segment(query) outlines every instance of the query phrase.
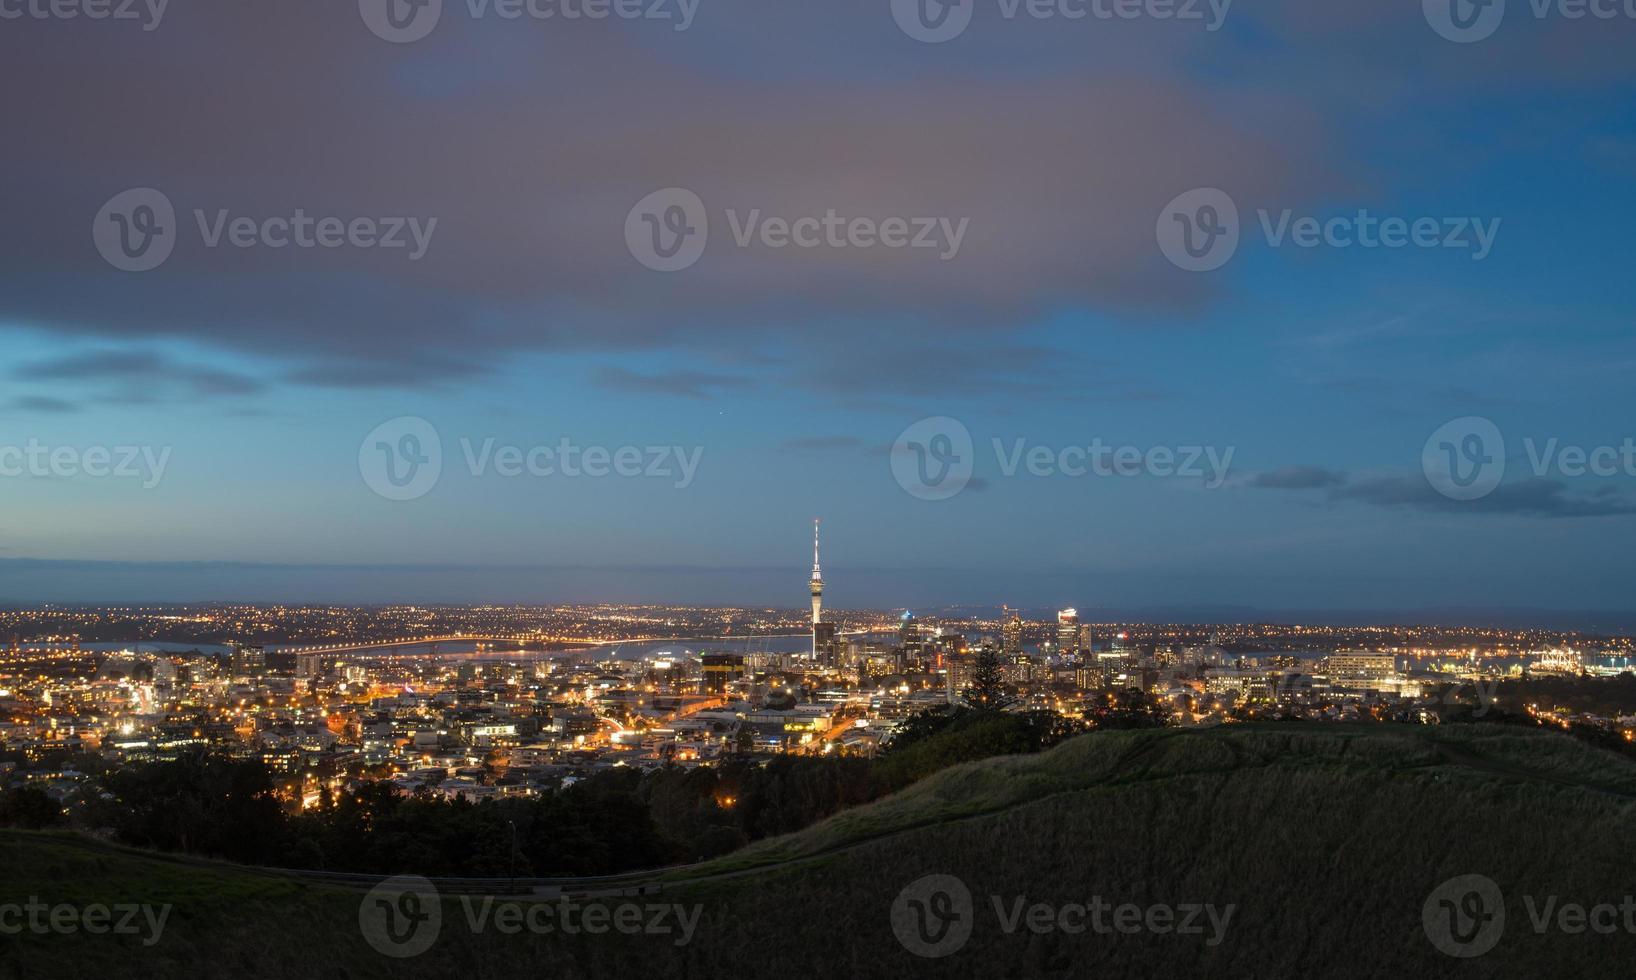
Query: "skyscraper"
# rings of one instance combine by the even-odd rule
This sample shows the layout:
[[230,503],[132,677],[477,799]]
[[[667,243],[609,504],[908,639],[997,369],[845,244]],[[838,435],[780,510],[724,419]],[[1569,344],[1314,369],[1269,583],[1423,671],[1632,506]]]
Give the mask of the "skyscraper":
[[230,657],[230,666],[231,676],[235,679],[245,678],[252,679],[262,675],[266,668],[266,657],[263,647],[235,644]]
[[813,625],[815,654],[819,662],[825,665],[833,665],[835,659],[837,628],[837,624],[830,621],[822,621]]
[[1002,617],[1003,643],[1002,649],[1004,654],[1010,657],[1014,657],[1022,653],[1022,622],[1019,613],[1006,607],[1003,611]]
[[1070,608],[1059,612],[1057,616],[1057,644],[1059,654],[1070,654],[1076,651],[1081,647],[1079,618],[1076,609]]
[[907,610],[901,616],[899,628],[899,645],[904,649],[905,655],[911,658],[917,658],[920,654],[924,639],[924,631],[912,612]]

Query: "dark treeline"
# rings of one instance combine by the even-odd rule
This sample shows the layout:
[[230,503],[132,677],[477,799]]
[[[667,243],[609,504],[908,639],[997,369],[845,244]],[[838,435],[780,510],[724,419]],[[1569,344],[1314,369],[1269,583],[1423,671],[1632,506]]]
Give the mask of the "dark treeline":
[[1544,708],[1563,707],[1572,711],[1591,713],[1611,717],[1636,713],[1636,674],[1627,671],[1611,678],[1594,677],[1538,676],[1502,681],[1496,693],[1501,704],[1514,711],[1523,711],[1525,705],[1532,703]]
[[[1023,713],[955,708],[930,711],[911,719],[888,749],[875,759],[791,756],[739,756],[709,767],[607,770],[541,797],[485,800],[481,803],[397,794],[388,783],[368,783],[333,797],[324,792],[318,807],[294,814],[281,800],[278,783],[261,763],[204,755],[126,767],[103,774],[71,809],[75,824],[129,845],[261,865],[384,874],[413,873],[432,876],[536,876],[608,874],[712,858],[763,838],[802,829],[844,808],[870,802],[951,765],[997,755],[1038,752],[1086,729],[1088,724],[1046,712]],[[51,826],[53,805],[31,796],[0,800],[0,822],[18,826]],[[1135,713],[1101,720],[1108,727],[1147,723]]]

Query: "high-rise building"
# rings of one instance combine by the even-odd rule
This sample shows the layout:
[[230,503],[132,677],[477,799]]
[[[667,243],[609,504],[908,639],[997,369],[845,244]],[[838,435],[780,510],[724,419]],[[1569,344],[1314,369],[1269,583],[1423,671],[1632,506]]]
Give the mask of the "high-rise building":
[[903,649],[906,656],[910,658],[918,657],[924,642],[924,633],[920,624],[912,612],[906,610],[900,619],[899,636],[899,644]]
[[837,627],[835,623],[821,621],[813,625],[815,654],[819,661],[826,665],[833,665],[836,658],[836,647]]
[[946,696],[949,704],[959,704],[964,692],[972,686],[975,677],[976,657],[968,654],[950,657],[946,666]]
[[1057,612],[1057,640],[1058,652],[1065,655],[1074,653],[1082,647],[1079,617],[1076,609],[1071,608]]
[[233,679],[261,677],[266,671],[266,658],[264,649],[259,646],[236,645],[231,655],[230,672]]
[[718,695],[725,694],[731,684],[744,676],[744,656],[730,653],[715,653],[701,655],[702,688],[705,693]]
[[946,657],[952,655],[961,655],[965,653],[969,644],[965,634],[952,630],[946,631],[940,630],[937,634],[926,641],[922,646],[929,648],[939,657]]
[[1003,611],[1003,653],[1010,657],[1016,657],[1022,653],[1022,621],[1019,613],[1006,607]]

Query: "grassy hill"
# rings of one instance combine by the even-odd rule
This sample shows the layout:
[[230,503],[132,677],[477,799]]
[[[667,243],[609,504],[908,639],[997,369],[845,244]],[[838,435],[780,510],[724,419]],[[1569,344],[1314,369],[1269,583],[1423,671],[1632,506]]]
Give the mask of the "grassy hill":
[[[1154,976],[1611,976],[1628,974],[1636,946],[1636,909],[1636,861],[1629,855],[1636,803],[1636,764],[1561,736],[1516,728],[1280,725],[1092,734],[1037,756],[999,758],[945,771],[879,803],[849,811],[796,835],[769,840],[710,864],[654,876],[630,897],[603,899],[602,904],[679,905],[697,917],[684,944],[676,925],[668,934],[502,934],[493,916],[475,933],[467,915],[485,913],[482,901],[443,896],[441,926],[427,952],[401,960],[380,955],[359,928],[363,892],[40,834],[0,833],[0,903],[165,903],[173,906],[160,939],[78,933],[0,935],[0,976],[496,977],[585,976]],[[1422,917],[1430,897],[1434,927],[1449,936],[1444,896],[1458,909],[1505,912],[1477,935],[1485,954],[1455,959],[1434,947]],[[1475,907],[1464,883],[1433,896],[1442,883],[1466,874],[1491,878],[1500,896]],[[1581,921],[1565,904],[1615,906]],[[1091,927],[1093,898],[1105,903],[1102,933]],[[919,918],[914,902],[931,902],[943,915]],[[1185,920],[1200,932],[1177,934]]]

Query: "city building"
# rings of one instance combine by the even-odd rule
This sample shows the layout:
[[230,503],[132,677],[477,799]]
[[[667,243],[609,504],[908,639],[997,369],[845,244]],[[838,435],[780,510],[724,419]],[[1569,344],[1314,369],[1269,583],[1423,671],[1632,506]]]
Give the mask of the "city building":
[[1022,653],[1022,636],[1023,624],[1019,613],[1003,606],[1002,619],[1003,642],[1002,649],[1004,654],[1013,658]]
[[819,664],[831,667],[837,660],[838,631],[835,622],[821,621],[813,625],[815,655]]
[[903,649],[905,657],[912,660],[919,658],[924,641],[924,630],[912,612],[906,610],[902,615],[899,625],[899,644]]
[[1329,673],[1336,678],[1352,679],[1385,680],[1392,677],[1396,672],[1396,657],[1389,654],[1336,653],[1327,657],[1326,664]]
[[738,654],[724,653],[712,653],[701,656],[702,686],[704,691],[711,694],[724,694],[732,683],[743,677],[745,670],[744,657]]
[[266,671],[266,657],[264,649],[260,646],[236,645],[233,649],[230,662],[230,672],[234,680],[261,677]]
[[1065,655],[1071,654],[1082,648],[1081,629],[1077,610],[1072,608],[1057,612],[1057,645],[1059,653]]

